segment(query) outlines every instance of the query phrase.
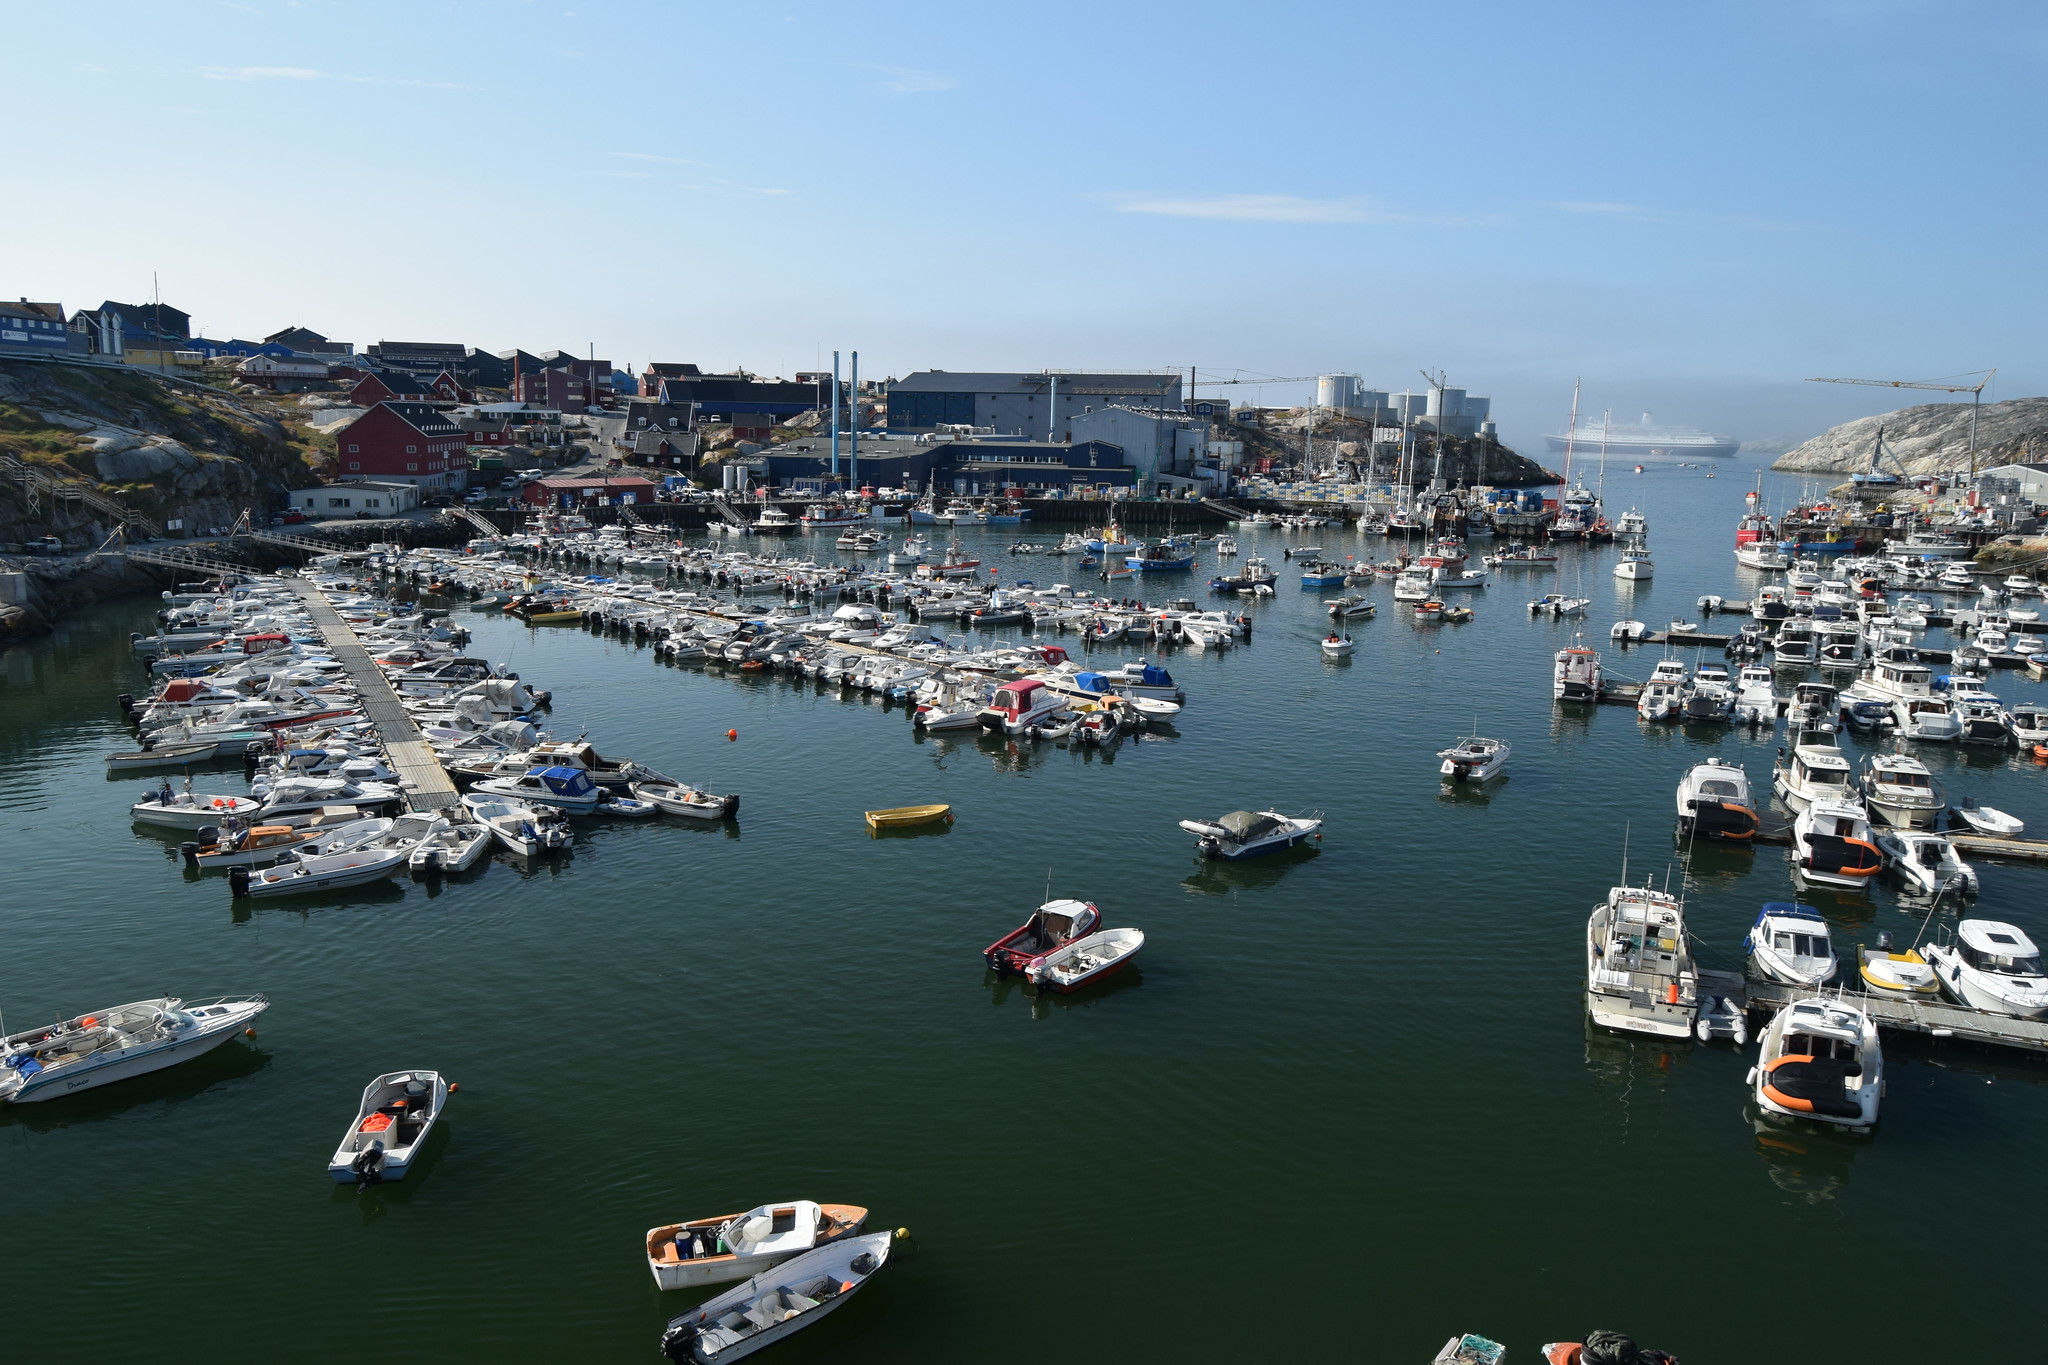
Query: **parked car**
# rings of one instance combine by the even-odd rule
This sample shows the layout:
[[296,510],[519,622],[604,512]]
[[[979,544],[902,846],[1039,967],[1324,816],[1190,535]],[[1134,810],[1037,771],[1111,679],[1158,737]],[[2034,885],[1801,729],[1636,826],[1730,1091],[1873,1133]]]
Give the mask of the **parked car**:
[[423,499],[420,505],[426,508],[448,508],[453,506],[453,499],[444,495],[437,495]]
[[283,525],[294,525],[306,523],[308,519],[303,511],[296,509],[287,509],[279,517],[279,523]]
[[488,502],[492,496],[490,490],[483,488],[473,488],[468,491],[464,498],[465,503],[473,505]]
[[22,551],[27,554],[52,555],[60,555],[65,553],[65,546],[59,538],[53,535],[47,535],[24,542]]

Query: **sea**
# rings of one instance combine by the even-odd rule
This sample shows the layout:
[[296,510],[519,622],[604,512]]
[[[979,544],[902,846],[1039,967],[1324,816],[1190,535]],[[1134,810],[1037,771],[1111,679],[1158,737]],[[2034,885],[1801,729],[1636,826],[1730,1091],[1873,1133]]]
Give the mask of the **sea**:
[[[1540,1345],[1610,1327],[1694,1361],[1954,1359],[1961,1340],[2024,1340],[2040,1264],[2026,1210],[2048,1150],[2048,1064],[1926,1040],[1889,1039],[1883,1118],[1865,1137],[1761,1118],[1744,1083],[1753,1051],[1618,1036],[1588,1026],[1582,997],[1586,915],[1621,878],[1682,890],[1702,964],[1734,971],[1760,904],[1795,897],[1786,849],[1682,846],[1673,835],[1677,781],[1710,754],[1742,764],[1762,790],[1784,733],[1641,722],[1631,708],[1553,703],[1552,655],[1583,633],[1616,678],[1643,678],[1666,650],[1610,642],[1615,619],[1697,619],[1703,593],[1745,600],[1762,581],[1729,553],[1748,490],[1783,507],[1799,489],[1741,458],[1706,467],[1608,468],[1606,507],[1646,513],[1657,574],[1634,586],[1612,578],[1613,547],[1565,547],[1556,570],[1495,577],[1466,625],[1416,623],[1378,580],[1351,658],[1323,658],[1327,592],[1302,589],[1283,549],[1374,562],[1399,546],[1346,530],[1237,529],[1241,556],[1117,589],[1211,603],[1208,578],[1257,553],[1282,573],[1242,648],[1153,653],[1189,694],[1176,726],[1108,749],[914,731],[904,707],[795,679],[660,662],[644,644],[456,607],[481,653],[555,693],[549,728],[743,801],[729,824],[582,820],[572,856],[528,864],[501,852],[469,874],[251,905],[120,813],[150,779],[106,776],[102,756],[131,742],[114,699],[146,687],[128,635],[151,627],[154,599],[109,602],[0,657],[0,797],[10,889],[0,900],[0,1010],[10,1031],[137,998],[264,992],[272,1003],[251,1036],[160,1074],[0,1113],[0,1250],[12,1274],[11,1361],[651,1361],[664,1324],[698,1296],[657,1291],[643,1261],[647,1228],[800,1197],[869,1206],[872,1227],[905,1230],[892,1265],[842,1311],[772,1350],[782,1362],[1428,1360],[1452,1334],[1480,1332],[1532,1362]],[[1147,937],[1136,966],[1093,991],[1045,998],[985,971],[981,951],[1051,897],[1081,897]],[[428,1154],[405,1180],[358,1194],[323,1169],[372,1076],[434,1067],[459,1085]],[[2013,751],[1921,746],[1942,785],[2048,829],[2047,771]],[[1177,821],[1263,807],[1323,814],[1320,843],[1246,863],[1203,862]],[[1885,930],[1904,943],[1953,922],[1877,890],[1811,894],[1844,957]],[[2048,870],[1997,863],[1970,913],[2048,937]],[[1083,582],[1074,559],[1007,553],[1058,534],[1004,526],[960,535],[1005,581]],[[1507,775],[1477,792],[1444,788],[1435,752],[1474,731],[1513,742]],[[955,823],[909,837],[870,837],[864,809],[948,801]],[[1591,598],[1583,620],[1531,617],[1527,601],[1550,590]],[[238,765],[201,772],[200,792],[243,792]],[[2042,687],[2005,672],[1992,685],[2007,701],[2041,700]],[[1087,655],[1111,663],[1146,652],[1128,643]]]

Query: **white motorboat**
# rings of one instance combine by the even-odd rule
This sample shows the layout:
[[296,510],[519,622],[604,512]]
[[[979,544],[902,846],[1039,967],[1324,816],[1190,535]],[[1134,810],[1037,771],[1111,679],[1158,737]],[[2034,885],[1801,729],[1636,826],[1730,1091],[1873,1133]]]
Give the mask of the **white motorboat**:
[[462,800],[475,819],[489,827],[495,839],[509,851],[525,856],[566,851],[573,843],[574,837],[563,816],[557,811],[542,811],[523,802],[502,800],[468,794]]
[[1759,825],[1745,769],[1714,756],[1688,769],[1677,787],[1676,804],[1681,830],[1696,837],[1732,841],[1747,841],[1753,838]]
[[814,1323],[849,1300],[888,1262],[893,1233],[885,1232],[841,1238],[775,1266],[671,1321],[663,1336],[660,1348],[669,1359],[707,1365],[741,1359]]
[[[190,765],[210,761],[220,754],[220,744],[215,738],[182,743],[147,743],[143,749],[109,754],[105,761],[109,772],[130,771]],[[244,745],[256,738],[253,734],[243,740]]]
[[1655,632],[1647,624],[1639,620],[1626,619],[1615,622],[1610,630],[1610,638],[1625,643],[1638,643],[1646,640]]
[[1775,672],[1769,665],[1749,664],[1742,669],[1737,680],[1733,718],[1736,722],[1753,725],[1776,725],[1778,704],[1775,692]]
[[1977,834],[2000,838],[2016,838],[2023,835],[2026,827],[2024,821],[1998,809],[1978,804],[1973,798],[1964,797],[1954,810],[1955,816]]
[[1331,600],[1327,605],[1328,614],[1334,619],[1353,617],[1369,617],[1375,614],[1377,609],[1376,603],[1361,596],[1351,596]]
[[1963,734],[1962,722],[1944,698],[1936,696],[1900,699],[1892,704],[1894,732],[1901,738],[1931,742],[1958,742]]
[[1531,614],[1548,614],[1556,618],[1582,615],[1590,599],[1555,593],[1551,593],[1531,601],[1528,605]]
[[1697,980],[1679,900],[1650,888],[1615,887],[1591,910],[1586,933],[1587,1007],[1592,1021],[1603,1028],[1681,1039],[1692,1033],[1698,1007]]
[[1655,566],[1650,552],[1645,548],[1629,548],[1621,551],[1619,559],[1613,569],[1613,576],[1624,581],[1646,581],[1653,577]]
[[1925,830],[1879,830],[1875,841],[1886,857],[1888,868],[1907,890],[1917,895],[1936,896],[1955,893],[1967,897],[1975,897],[1980,889],[1976,870],[1957,854],[1950,839],[1941,834]]
[[1291,847],[1309,838],[1319,838],[1323,822],[1320,812],[1302,816],[1287,816],[1275,810],[1255,811],[1239,810],[1227,814],[1214,821],[1181,820],[1178,826],[1198,836],[1197,848],[1205,856],[1236,860],[1268,853]]
[[531,805],[546,806],[572,813],[586,814],[595,812],[601,800],[601,792],[586,769],[557,766],[535,766],[520,776],[491,778],[476,782],[471,789],[476,794],[499,800],[518,801]]
[[2023,748],[2030,748],[2036,745],[2048,744],[2048,706],[2028,703],[2008,708],[2005,718],[2008,729]]
[[1839,997],[1794,1000],[1777,1014],[1761,1035],[1758,1064],[1748,1075],[1756,1102],[1765,1112],[1863,1130],[1876,1123],[1884,1087],[1883,1057],[1876,1026],[1867,1014]]
[[1070,994],[1096,980],[1113,974],[1128,966],[1144,944],[1145,934],[1136,928],[1119,928],[1094,932],[1056,948],[1030,962],[1024,971],[1027,978],[1038,989]]
[[1789,809],[1798,812],[1817,802],[1853,800],[1852,767],[1840,748],[1831,744],[1799,743],[1777,766],[1774,773],[1774,791]]
[[332,822],[322,820],[304,824],[260,825],[222,833],[213,844],[190,842],[179,846],[186,865],[202,870],[215,870],[266,865],[303,854],[330,854],[357,850],[378,841],[391,830],[393,822],[387,818],[349,818],[357,813],[345,806],[332,812]]
[[387,878],[407,863],[411,847],[390,849],[374,846],[330,854],[303,854],[266,868],[233,867],[229,873],[231,890],[236,897],[271,898],[348,888]]
[[1880,932],[1876,948],[1859,947],[1860,976],[1866,990],[1879,997],[1908,998],[1924,998],[1936,995],[1940,989],[1933,968],[1914,947],[1902,953],[1894,951],[1890,933]]
[[329,1161],[328,1172],[338,1184],[356,1183],[359,1187],[403,1178],[425,1145],[445,1105],[451,1086],[439,1073],[426,1069],[380,1075],[364,1089],[355,1119]]
[[1960,742],[2004,746],[2010,742],[2010,735],[2005,726],[2003,708],[1996,697],[1988,694],[1973,694],[1957,696],[1951,694],[1950,708],[1956,719],[1959,731],[1957,738]]
[[1575,640],[1574,644],[1558,651],[1554,657],[1553,694],[1555,699],[1573,701],[1597,701],[1603,689],[1601,660],[1597,651]]
[[1511,755],[1511,744],[1505,740],[1475,736],[1461,738],[1456,745],[1438,752],[1437,757],[1441,760],[1440,773],[1452,782],[1481,783],[1499,775]]
[[1756,975],[1763,979],[1793,986],[1815,988],[1823,985],[1833,977],[1839,965],[1826,922],[1813,906],[1784,902],[1765,903],[1744,942],[1749,962]]
[[1923,830],[1935,828],[1947,805],[1927,766],[1918,759],[1903,753],[1886,754],[1878,753],[1868,759],[1859,784],[1867,805],[1874,818],[1895,828]]
[[1922,950],[1942,990],[1958,1002],[1986,1012],[2028,1019],[2048,1018],[2048,975],[2044,977],[2038,949],[2029,937],[2016,926],[2001,921],[1966,919],[1957,924],[1954,935]]
[[136,822],[177,829],[196,830],[221,824],[223,818],[230,816],[245,820],[252,818],[261,807],[261,802],[247,797],[194,794],[188,782],[184,791],[175,794],[166,782],[161,788],[145,793],[144,799],[130,806],[131,818]]
[[1867,888],[1884,867],[1886,858],[1873,841],[1873,833],[1862,805],[1852,799],[1819,799],[1806,806],[1793,820],[1792,835],[1796,876],[1804,881],[1858,889]]
[[414,876],[430,872],[452,873],[468,870],[485,856],[493,840],[491,828],[480,821],[469,820],[445,826],[412,847],[408,857],[408,867]]
[[650,1228],[646,1240],[648,1265],[659,1290],[685,1289],[747,1278],[828,1243],[860,1233],[869,1212],[865,1207],[796,1200],[765,1204],[745,1212]]
[[1355,643],[1352,637],[1344,633],[1333,632],[1321,639],[1320,646],[1323,655],[1331,657],[1340,657],[1352,654],[1355,649]]
[[1796,743],[1804,732],[1817,731],[1833,732],[1838,727],[1838,712],[1839,692],[1833,685],[1815,680],[1796,684],[1785,713],[1787,726]]
[[16,1103],[40,1102],[166,1068],[210,1051],[245,1029],[269,1005],[266,996],[256,995],[187,1002],[177,998],[151,999],[100,1010],[0,1039],[0,1100]]
[[295,777],[278,780],[258,813],[265,822],[275,822],[284,818],[314,814],[336,807],[349,806],[368,812],[384,809],[396,810],[401,806],[404,794],[397,786],[378,783],[357,783],[340,778]]
[[631,789],[636,798],[650,803],[663,813],[707,821],[729,818],[736,815],[740,798],[736,795],[714,795],[680,782],[635,782]]
[[1636,709],[1640,717],[1646,720],[1659,721],[1674,718],[1681,713],[1685,691],[1681,683],[1653,677],[1644,683],[1638,697]]

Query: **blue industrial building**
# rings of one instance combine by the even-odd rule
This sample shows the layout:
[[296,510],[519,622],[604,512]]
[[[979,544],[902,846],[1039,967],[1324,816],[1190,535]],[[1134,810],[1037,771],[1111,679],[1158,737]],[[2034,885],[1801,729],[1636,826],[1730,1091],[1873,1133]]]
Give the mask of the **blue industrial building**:
[[1143,408],[1179,408],[1182,402],[1179,372],[1125,373],[1041,372],[1037,373],[955,372],[930,369],[888,382],[888,429],[893,432],[921,433],[952,425],[978,428],[1002,435],[1059,441],[1070,439],[1066,424],[1077,415],[1114,404]]
[[[1090,488],[1130,488],[1135,476],[1119,448],[1104,442],[1059,443],[875,437],[864,433],[859,450],[857,473],[861,485],[923,490],[930,486],[943,495],[993,495],[1016,487],[1033,493],[1072,492]],[[778,445],[752,458],[755,469],[780,486],[829,478],[832,465],[830,438],[810,437]],[[854,474],[851,439],[842,437],[840,457],[841,477]]]

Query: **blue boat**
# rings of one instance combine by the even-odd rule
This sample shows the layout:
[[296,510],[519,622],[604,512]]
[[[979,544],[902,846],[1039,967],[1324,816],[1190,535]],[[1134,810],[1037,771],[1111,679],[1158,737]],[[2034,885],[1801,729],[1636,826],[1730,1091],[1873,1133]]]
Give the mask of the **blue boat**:
[[1312,562],[1304,567],[1301,577],[1302,587],[1312,589],[1344,586],[1347,575],[1346,570],[1340,566],[1322,562]]
[[1138,572],[1185,571],[1193,567],[1195,557],[1192,550],[1174,546],[1171,541],[1162,541],[1141,548],[1138,554],[1127,559],[1127,563]]

